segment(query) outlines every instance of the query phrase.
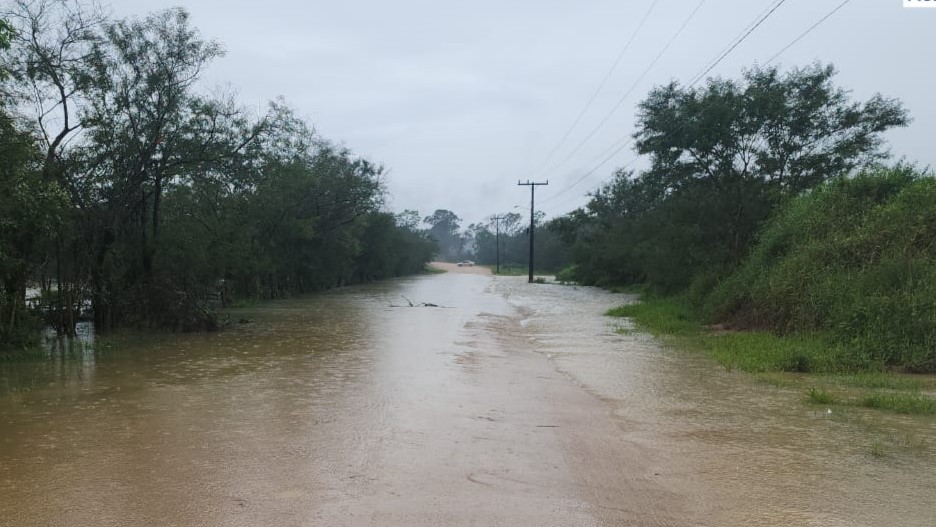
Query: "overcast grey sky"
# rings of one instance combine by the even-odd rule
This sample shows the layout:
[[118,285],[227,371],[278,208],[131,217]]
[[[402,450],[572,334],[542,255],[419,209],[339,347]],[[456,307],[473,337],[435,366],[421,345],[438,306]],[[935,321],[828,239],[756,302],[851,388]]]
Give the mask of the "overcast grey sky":
[[[537,200],[549,216],[562,214],[586,202],[585,194],[607,180],[613,169],[635,159],[629,146],[570,190],[569,186],[599,164],[600,154],[633,131],[635,107],[652,86],[673,80],[688,81],[774,0],[708,0],[625,102],[572,157],[568,154],[605,118],[698,4],[698,0],[660,1],[585,117],[547,164],[548,156],[599,85],[654,0],[502,1],[339,0],[328,1],[274,0],[247,2],[228,0],[191,0],[171,3],[152,0],[116,0],[111,3],[116,16],[137,15],[176,5],[185,6],[204,35],[222,42],[228,53],[203,75],[204,86],[231,85],[248,105],[282,96],[324,135],[389,168],[388,186],[391,210],[418,209],[425,217],[438,207],[453,210],[469,224],[491,214],[529,208],[529,188],[516,186],[518,179],[549,180],[549,186],[537,189]],[[877,92],[903,100],[914,120],[910,127],[888,134],[892,154],[926,165],[936,165],[936,151],[932,144],[936,130],[933,40],[936,33],[936,9],[904,9],[901,0],[853,0],[776,60],[783,67],[830,61],[841,70],[836,82],[862,100]],[[788,0],[711,73],[736,77],[742,68],[766,61],[836,6],[842,0]]]

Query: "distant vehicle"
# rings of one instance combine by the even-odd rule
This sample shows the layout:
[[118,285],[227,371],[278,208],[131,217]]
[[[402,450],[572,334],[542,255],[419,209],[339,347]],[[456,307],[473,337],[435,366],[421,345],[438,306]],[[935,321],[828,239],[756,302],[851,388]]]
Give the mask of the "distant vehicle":
[[474,266],[475,264],[476,263],[470,260],[466,260],[464,261],[459,262],[456,264],[458,267],[469,266]]

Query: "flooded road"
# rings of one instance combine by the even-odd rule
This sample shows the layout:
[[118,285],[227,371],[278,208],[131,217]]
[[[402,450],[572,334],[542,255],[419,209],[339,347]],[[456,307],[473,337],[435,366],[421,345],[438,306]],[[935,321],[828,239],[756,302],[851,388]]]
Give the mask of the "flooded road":
[[[251,322],[217,334],[111,338],[103,351],[41,363],[0,364],[0,525],[133,526],[476,525],[844,525],[936,526],[936,459],[933,455],[934,419],[884,416],[871,410],[841,415],[803,404],[800,391],[756,383],[746,376],[721,370],[707,357],[664,349],[644,335],[620,335],[602,312],[630,298],[593,289],[527,284],[525,279],[452,272],[345,289],[234,312]],[[443,307],[409,307],[408,301],[433,303]]]

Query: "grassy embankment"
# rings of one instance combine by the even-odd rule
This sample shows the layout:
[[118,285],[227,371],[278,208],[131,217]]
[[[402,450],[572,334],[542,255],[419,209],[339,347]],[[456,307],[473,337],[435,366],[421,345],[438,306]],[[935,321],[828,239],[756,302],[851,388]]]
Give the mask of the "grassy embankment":
[[911,414],[936,414],[936,399],[926,393],[936,391],[934,377],[907,374],[936,372],[936,181],[931,177],[897,169],[834,180],[794,200],[766,226],[750,256],[730,275],[705,294],[690,293],[674,297],[645,296],[645,301],[609,311],[609,315],[631,317],[639,328],[683,346],[706,349],[726,368],[748,371],[769,382],[788,383],[799,373],[818,374],[796,379],[812,403],[864,406]]
[[618,307],[607,312],[609,316],[630,318],[638,329],[645,331],[675,348],[708,351],[725,369],[736,369],[752,373],[759,381],[802,389],[808,402],[818,404],[868,407],[909,414],[936,414],[936,400],[922,393],[936,390],[936,378],[899,374],[871,368],[857,369],[843,367],[840,357],[845,352],[828,335],[820,334],[778,336],[766,331],[729,331],[704,325],[697,312],[684,297],[650,297],[643,301]]

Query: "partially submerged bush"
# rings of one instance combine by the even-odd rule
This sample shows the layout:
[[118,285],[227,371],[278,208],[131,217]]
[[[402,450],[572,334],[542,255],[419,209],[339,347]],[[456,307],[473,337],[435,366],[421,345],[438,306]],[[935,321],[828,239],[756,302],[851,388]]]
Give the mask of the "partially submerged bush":
[[574,264],[561,269],[556,275],[556,281],[563,283],[576,283],[580,281],[580,279],[577,273],[578,267]]

